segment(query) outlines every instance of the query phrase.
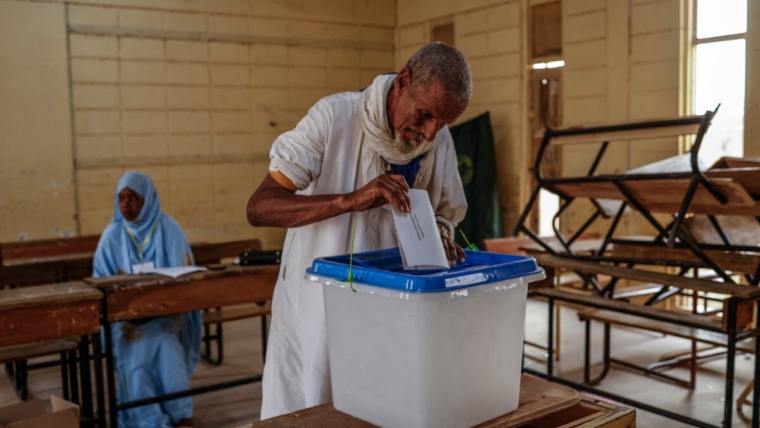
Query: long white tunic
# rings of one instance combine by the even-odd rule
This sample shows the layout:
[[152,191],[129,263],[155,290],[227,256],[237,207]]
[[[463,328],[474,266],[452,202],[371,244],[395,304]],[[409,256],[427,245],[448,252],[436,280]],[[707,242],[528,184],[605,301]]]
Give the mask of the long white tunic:
[[[273,299],[272,320],[263,378],[263,398],[261,418],[265,419],[332,401],[326,337],[325,312],[321,285],[304,280],[305,272],[315,258],[348,253],[353,222],[357,221],[354,253],[397,246],[391,211],[386,206],[362,212],[348,213],[309,225],[288,230],[284,244],[281,267]],[[363,139],[359,110],[361,92],[335,94],[320,100],[294,130],[284,133],[275,141],[271,150],[270,170],[281,172],[293,181],[303,195],[345,194],[364,186],[370,180],[361,164]],[[435,149],[427,155],[435,156],[431,176],[426,186],[436,216],[447,220],[455,226],[464,217],[467,206],[457,167],[457,158],[449,129],[445,127],[437,134]]]

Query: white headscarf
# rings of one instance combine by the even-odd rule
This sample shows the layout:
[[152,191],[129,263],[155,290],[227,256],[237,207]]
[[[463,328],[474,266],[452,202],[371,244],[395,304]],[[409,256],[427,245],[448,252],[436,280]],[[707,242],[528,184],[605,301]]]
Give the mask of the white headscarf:
[[363,139],[361,161],[365,175],[364,185],[387,170],[388,163],[404,166],[423,153],[428,153],[422,160],[413,187],[418,188],[425,188],[430,179],[435,149],[434,141],[423,141],[419,143],[404,143],[414,145],[414,149],[407,151],[400,151],[389,126],[386,108],[388,95],[397,74],[384,74],[375,78],[371,85],[364,89],[360,102],[360,116],[363,133]]

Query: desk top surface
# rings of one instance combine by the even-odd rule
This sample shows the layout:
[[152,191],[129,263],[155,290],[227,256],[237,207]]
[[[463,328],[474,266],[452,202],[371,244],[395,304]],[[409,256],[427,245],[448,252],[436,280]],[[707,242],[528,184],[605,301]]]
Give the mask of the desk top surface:
[[181,276],[177,278],[172,278],[167,276],[151,274],[127,274],[93,278],[85,278],[85,282],[99,289],[109,289],[127,285],[138,286],[164,285],[192,281],[230,277],[263,274],[269,274],[279,272],[280,265],[243,266],[229,265],[223,269],[203,271]]
[[[516,427],[530,422],[578,404],[581,399],[580,394],[575,390],[528,375],[522,374],[520,404],[517,410],[481,424],[476,428],[503,428]],[[366,422],[336,410],[331,403],[306,409],[289,414],[246,425],[245,428],[291,428],[325,426],[332,426],[346,428],[366,428],[375,426]]]
[[0,311],[8,310],[26,307],[50,305],[60,305],[66,303],[77,302],[101,299],[102,293],[84,282],[79,281],[36,286],[23,287],[15,289],[0,291]]

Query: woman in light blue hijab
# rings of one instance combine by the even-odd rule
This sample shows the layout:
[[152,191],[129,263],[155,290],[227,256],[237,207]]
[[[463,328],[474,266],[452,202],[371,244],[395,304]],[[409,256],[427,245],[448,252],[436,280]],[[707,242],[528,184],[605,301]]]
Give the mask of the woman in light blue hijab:
[[[191,376],[199,360],[201,336],[201,314],[197,311],[173,316],[168,316],[112,323],[113,347],[118,383],[118,401],[125,402],[189,389]],[[113,219],[101,236],[94,259],[94,277],[131,273],[142,268],[157,267],[174,267],[194,264],[191,249],[180,225],[172,218],[161,211],[161,204],[152,180],[145,174],[138,172],[128,172],[122,176],[117,185]],[[120,426],[128,428],[167,428],[192,426],[193,405],[190,396],[165,402],[138,407],[119,412]]]

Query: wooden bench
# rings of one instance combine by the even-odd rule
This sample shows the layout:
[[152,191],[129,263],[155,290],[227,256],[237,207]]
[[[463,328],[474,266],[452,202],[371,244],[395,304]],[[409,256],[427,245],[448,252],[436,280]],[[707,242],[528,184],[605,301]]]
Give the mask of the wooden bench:
[[[665,335],[683,338],[695,342],[707,344],[713,347],[728,348],[728,335],[709,330],[645,318],[640,316],[625,314],[609,310],[597,309],[592,309],[578,312],[579,319],[584,322],[595,321],[603,323],[605,327],[609,325],[617,325],[660,333]],[[697,357],[697,350],[694,345],[688,358],[671,358],[643,367],[618,359],[611,357],[608,349],[609,344],[605,342],[604,349],[603,374],[607,371],[610,364],[615,364],[650,376],[657,377],[690,389],[694,389],[696,382],[696,369],[698,360],[705,358],[713,358],[725,354],[725,352],[711,353],[702,357]],[[682,364],[687,362],[690,368],[689,379],[685,380],[659,372],[664,368]],[[736,344],[736,350],[754,354],[755,350],[754,340],[747,339]]]
[[[257,304],[251,304],[231,306],[203,312],[203,322],[206,333],[203,340],[205,348],[203,358],[210,363],[218,366],[222,364],[223,360],[223,324],[229,322],[252,318],[261,317],[261,333],[262,361],[266,360],[267,340],[268,334],[266,317],[271,314],[271,302],[268,301]],[[212,358],[212,352],[210,342],[217,341],[217,355],[216,359]],[[208,330],[211,325],[216,326],[216,331],[213,335]]]
[[[267,334],[267,325],[266,316],[270,314],[269,302],[261,302],[257,304],[233,307],[208,309],[204,310],[203,319],[204,329],[202,358],[209,363],[217,366],[223,364],[224,348],[223,323],[250,318],[261,317],[262,339],[262,358],[265,358]],[[215,243],[196,243],[191,246],[196,265],[211,265],[220,263],[224,260],[237,257],[240,253],[248,251],[258,251],[262,249],[261,242],[257,239]],[[216,358],[213,358],[212,343],[216,343]]]
[[[551,318],[554,299],[597,309],[597,311],[584,315],[586,323],[584,362],[584,382],[593,385],[599,383],[606,375],[609,365],[609,348],[610,322],[605,322],[604,339],[604,355],[605,365],[600,375],[592,380],[590,373],[590,321],[593,315],[606,319],[627,319],[629,324],[635,324],[639,327],[648,325],[635,319],[640,318],[661,324],[648,324],[664,330],[663,324],[676,325],[668,330],[676,335],[687,336],[692,339],[715,344],[724,344],[727,348],[725,401],[730,404],[724,410],[724,419],[731,421],[728,415],[732,410],[735,351],[746,347],[737,347],[736,343],[757,334],[757,327],[744,330],[746,319],[740,321],[740,313],[752,313],[753,305],[760,297],[760,288],[679,276],[655,272],[591,262],[556,256],[542,255],[538,254],[536,258],[540,266],[551,266],[557,269],[567,269],[592,274],[604,274],[614,278],[624,278],[658,284],[688,290],[724,295],[724,317],[720,319],[689,313],[675,312],[656,307],[639,305],[617,300],[609,299],[596,295],[589,296],[551,288],[539,289],[534,293],[549,299],[549,313]],[[551,376],[553,368],[550,360],[546,366]],[[684,326],[693,330],[683,330]],[[659,377],[666,377],[660,373]]]

